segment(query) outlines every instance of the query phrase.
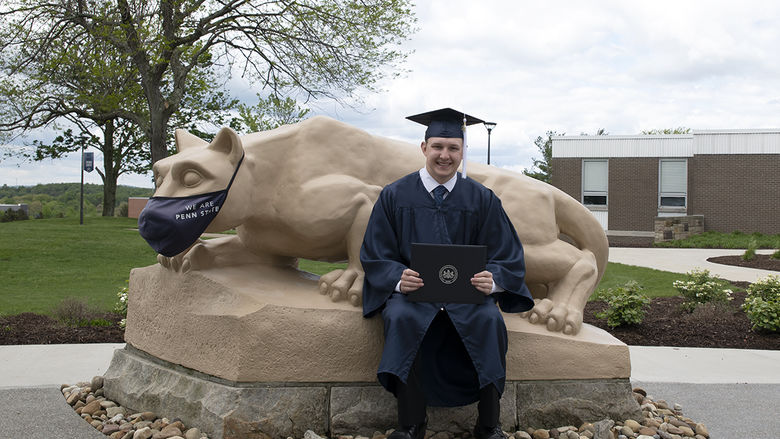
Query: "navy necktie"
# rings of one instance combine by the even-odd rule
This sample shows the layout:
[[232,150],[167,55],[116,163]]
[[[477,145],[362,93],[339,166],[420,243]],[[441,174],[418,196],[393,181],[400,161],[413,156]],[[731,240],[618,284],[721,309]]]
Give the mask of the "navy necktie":
[[433,196],[437,206],[439,206],[442,204],[444,197],[448,192],[448,190],[442,185],[438,185],[433,191]]

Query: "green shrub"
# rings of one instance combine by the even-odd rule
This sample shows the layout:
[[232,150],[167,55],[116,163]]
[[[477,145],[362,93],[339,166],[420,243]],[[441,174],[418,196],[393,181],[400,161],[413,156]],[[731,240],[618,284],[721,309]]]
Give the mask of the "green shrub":
[[748,244],[746,251],[742,254],[742,259],[746,261],[750,261],[754,259],[756,254],[756,250],[758,247],[758,243],[755,238],[751,238]]
[[0,222],[8,222],[24,220],[28,220],[29,218],[27,214],[24,210],[14,210],[8,209],[10,210],[6,210],[0,214]]
[[[128,287],[126,286],[119,290],[117,294],[118,299],[113,310],[117,313],[121,314],[123,318],[119,323],[120,328],[125,328],[126,324],[127,309],[128,293]],[[130,283],[127,280],[126,283]]]
[[770,274],[767,278],[761,279],[753,283],[748,287],[746,299],[742,307],[753,324],[752,330],[757,331],[780,332],[780,276]]
[[770,257],[770,258],[775,259],[780,259],[780,249],[777,249]]
[[608,306],[606,310],[596,314],[597,319],[607,319],[607,325],[613,328],[618,326],[634,324],[640,324],[644,316],[643,307],[650,303],[650,299],[641,293],[642,287],[635,281],[630,281],[622,286],[605,290],[600,290],[595,294],[594,299],[606,302]]
[[51,312],[57,319],[70,326],[92,326],[92,322],[99,319],[103,313],[98,309],[87,304],[86,300],[82,298],[70,297],[66,297],[59,302]]
[[123,200],[115,210],[115,216],[120,217],[127,217],[128,215],[128,209],[129,211],[128,202]]
[[673,282],[673,285],[684,299],[681,308],[688,312],[692,312],[698,304],[714,302],[726,302],[732,299],[730,289],[724,288],[727,284],[726,282],[716,276],[711,276],[709,270],[703,270],[695,269],[688,272],[686,280],[677,280]]

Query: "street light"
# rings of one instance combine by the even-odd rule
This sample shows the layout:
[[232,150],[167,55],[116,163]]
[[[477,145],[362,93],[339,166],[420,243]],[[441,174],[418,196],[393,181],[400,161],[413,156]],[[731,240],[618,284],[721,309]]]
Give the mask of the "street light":
[[485,126],[488,132],[488,144],[487,161],[488,166],[490,163],[490,140],[491,132],[495,127],[497,124],[494,122],[484,122],[484,126]]

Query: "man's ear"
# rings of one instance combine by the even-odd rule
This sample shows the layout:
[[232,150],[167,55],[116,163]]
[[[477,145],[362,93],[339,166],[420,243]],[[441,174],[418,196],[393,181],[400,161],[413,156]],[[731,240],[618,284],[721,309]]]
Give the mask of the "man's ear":
[[236,165],[243,155],[243,148],[240,137],[232,129],[224,126],[217,134],[211,143],[208,145],[208,149],[228,155],[229,162]]
[[420,146],[423,153],[425,153],[426,149],[427,143],[426,141],[422,141]]

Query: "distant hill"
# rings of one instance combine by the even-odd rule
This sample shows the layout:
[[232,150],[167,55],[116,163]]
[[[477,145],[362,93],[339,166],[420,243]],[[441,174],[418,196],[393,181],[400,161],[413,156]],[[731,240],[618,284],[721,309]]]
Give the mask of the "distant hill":
[[[13,186],[3,185],[0,189],[0,204],[18,204],[23,203],[29,205],[30,218],[70,217],[79,215],[80,183],[52,183],[29,186]],[[84,184],[84,215],[89,216],[100,216],[103,193],[103,185],[95,184]],[[118,185],[116,192],[116,200],[117,216],[126,216],[127,212],[126,205],[128,197],[150,197],[155,189]]]

